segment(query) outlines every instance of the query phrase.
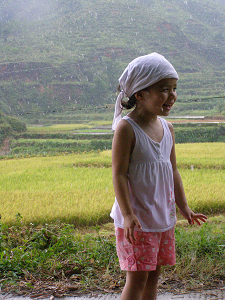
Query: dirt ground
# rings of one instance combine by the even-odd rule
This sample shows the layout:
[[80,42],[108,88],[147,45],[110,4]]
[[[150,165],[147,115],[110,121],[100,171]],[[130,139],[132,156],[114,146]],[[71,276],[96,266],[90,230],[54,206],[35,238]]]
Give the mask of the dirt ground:
[[[158,295],[157,300],[173,300],[171,299],[184,300],[224,300],[225,298],[225,285],[222,289],[204,290],[195,292],[191,292],[180,294],[175,294],[166,292]],[[74,296],[58,298],[53,296],[46,298],[37,297],[33,298],[20,296],[16,296],[10,295],[8,294],[4,295],[0,293],[0,299],[3,300],[30,300],[34,299],[51,300],[119,300],[121,295],[121,294],[114,293],[102,294],[100,295],[94,294],[78,296]]]

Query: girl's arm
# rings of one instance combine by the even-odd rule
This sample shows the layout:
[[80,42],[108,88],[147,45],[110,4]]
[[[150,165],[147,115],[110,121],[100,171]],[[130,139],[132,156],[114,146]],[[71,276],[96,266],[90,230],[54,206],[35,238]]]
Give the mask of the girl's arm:
[[129,161],[135,142],[135,138],[133,130],[130,124],[126,120],[121,120],[118,124],[115,131],[112,146],[112,161],[113,181],[114,189],[117,200],[122,214],[124,218],[124,232],[125,236],[130,243],[132,243],[135,241],[134,232],[135,227],[141,228],[139,221],[133,212],[131,205],[129,196],[127,172],[128,172]]
[[201,214],[195,214],[189,207],[186,198],[180,174],[177,168],[176,160],[175,147],[175,137],[174,130],[172,124],[168,122],[169,127],[173,138],[173,145],[171,153],[171,157],[170,157],[173,170],[174,184],[175,201],[182,215],[188,220],[189,224],[194,224],[195,221],[198,225],[202,225],[200,221],[205,222],[207,218],[205,215]]

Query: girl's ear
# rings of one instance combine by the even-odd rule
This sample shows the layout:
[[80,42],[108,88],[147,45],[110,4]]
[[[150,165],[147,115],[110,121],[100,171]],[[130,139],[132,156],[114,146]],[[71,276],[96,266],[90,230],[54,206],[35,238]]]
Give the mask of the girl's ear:
[[137,100],[142,101],[144,96],[144,95],[143,91],[138,91],[140,92],[135,93],[135,96]]

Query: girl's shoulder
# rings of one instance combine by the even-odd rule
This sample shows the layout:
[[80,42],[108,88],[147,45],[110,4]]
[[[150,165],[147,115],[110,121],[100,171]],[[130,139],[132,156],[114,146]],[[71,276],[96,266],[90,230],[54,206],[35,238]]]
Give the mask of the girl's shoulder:
[[132,129],[132,127],[129,121],[127,120],[130,119],[128,116],[126,116],[122,118],[119,122],[116,128],[117,132],[119,129],[120,131],[123,130],[128,130],[128,131]]
[[116,137],[118,136],[123,138],[123,137],[127,140],[133,140],[135,135],[133,129],[131,125],[126,119],[127,118],[122,118],[119,122],[116,128],[114,135],[114,138],[116,135]]
[[170,130],[171,128],[173,131],[173,127],[172,123],[164,119],[167,124]]
[[135,145],[135,135],[132,127],[130,123],[124,119],[121,119],[117,125],[114,133],[112,149],[116,152],[117,151],[119,151],[120,154],[126,152],[128,156],[132,153]]
[[174,132],[174,128],[171,122],[168,121],[164,119],[166,123],[167,124],[173,138],[174,138],[175,134]]

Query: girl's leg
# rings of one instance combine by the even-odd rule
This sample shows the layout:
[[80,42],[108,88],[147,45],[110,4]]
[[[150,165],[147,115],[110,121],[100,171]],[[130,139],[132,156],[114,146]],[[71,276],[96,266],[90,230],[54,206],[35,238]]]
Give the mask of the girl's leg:
[[148,278],[147,278],[145,287],[143,292],[142,297],[141,299],[146,300],[156,300],[157,296],[158,281],[160,273],[160,266],[157,266],[156,270],[154,271],[149,271],[148,274]]
[[142,299],[142,295],[145,288],[146,282],[148,278],[148,271],[127,271],[126,279],[126,283],[121,296],[121,300],[138,300]]

